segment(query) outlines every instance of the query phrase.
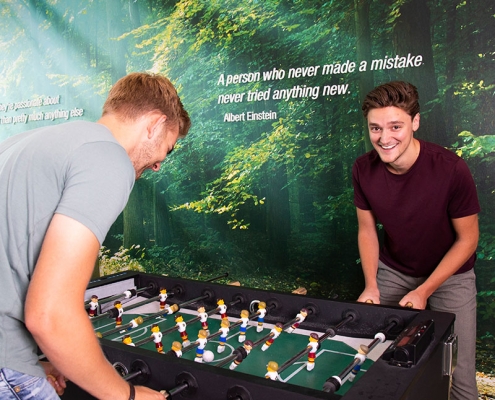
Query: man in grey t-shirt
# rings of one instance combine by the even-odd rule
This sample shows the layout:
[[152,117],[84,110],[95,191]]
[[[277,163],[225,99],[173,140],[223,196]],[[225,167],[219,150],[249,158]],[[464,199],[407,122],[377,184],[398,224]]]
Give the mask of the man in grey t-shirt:
[[[164,395],[144,387],[130,387],[104,358],[84,308],[83,297],[100,247],[111,225],[125,206],[134,182],[147,169],[158,171],[163,160],[172,150],[178,138],[186,135],[190,126],[190,120],[172,84],[163,76],[144,73],[133,73],[119,80],[111,90],[103,108],[102,117],[95,123],[79,121],[41,128],[19,134],[0,143],[0,267],[0,392],[3,398],[9,398],[7,394],[15,390],[17,398],[35,394],[31,399],[49,399],[57,398],[48,381],[60,395],[65,387],[64,376],[99,399],[125,400],[136,396],[138,400],[163,399]],[[39,364],[36,352],[37,345],[51,362]],[[22,383],[37,381],[36,385],[24,390]],[[67,315],[71,317],[71,324],[67,324]]]

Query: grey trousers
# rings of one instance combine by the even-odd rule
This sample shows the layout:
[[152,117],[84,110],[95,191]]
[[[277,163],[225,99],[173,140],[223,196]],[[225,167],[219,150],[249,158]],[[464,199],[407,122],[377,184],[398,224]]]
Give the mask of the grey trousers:
[[[476,348],[476,295],[475,274],[473,270],[460,274],[451,276],[428,299],[429,308],[434,311],[442,311],[456,314],[454,330],[458,337],[458,353],[457,366],[454,371],[451,392],[451,400],[477,400],[478,396],[476,380],[476,368],[475,364]],[[379,261],[377,280],[380,293],[380,304],[397,306],[403,296],[423,283],[427,278],[415,278],[401,273],[387,266]]]

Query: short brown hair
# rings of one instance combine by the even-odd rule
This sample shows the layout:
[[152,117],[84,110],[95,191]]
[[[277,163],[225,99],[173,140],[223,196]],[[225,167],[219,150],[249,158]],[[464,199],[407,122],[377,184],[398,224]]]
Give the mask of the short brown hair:
[[419,95],[416,87],[410,83],[402,81],[394,81],[380,85],[367,94],[363,103],[362,108],[364,117],[367,118],[369,111],[373,109],[393,106],[401,109],[411,116],[412,119],[420,111],[419,100]]
[[134,120],[146,113],[157,110],[167,116],[167,123],[179,123],[179,137],[185,137],[191,125],[190,118],[181,101],[172,83],[164,75],[142,72],[135,72],[127,75],[117,81],[111,89],[103,106],[103,110],[102,115],[114,113],[125,119]]

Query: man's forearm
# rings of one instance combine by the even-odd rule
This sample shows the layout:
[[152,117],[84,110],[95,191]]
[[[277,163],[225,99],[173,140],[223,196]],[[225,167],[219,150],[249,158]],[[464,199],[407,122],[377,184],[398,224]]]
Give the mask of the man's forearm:
[[456,242],[446,254],[433,272],[423,284],[419,286],[417,290],[420,292],[427,298],[433,294],[447,279],[457,272],[462,265],[469,259],[473,253],[472,246],[463,244],[464,243]]
[[378,267],[379,250],[378,249],[378,239],[368,234],[360,233],[358,235],[358,244],[361,261],[365,282],[366,288],[377,288],[377,282],[376,278]]
[[420,293],[427,298],[442,284],[451,276],[457,272],[475,252],[477,247],[479,234],[478,221],[477,215],[472,215],[466,217],[452,220],[453,225],[457,235],[456,240],[444,256],[436,268],[428,278],[417,290]]

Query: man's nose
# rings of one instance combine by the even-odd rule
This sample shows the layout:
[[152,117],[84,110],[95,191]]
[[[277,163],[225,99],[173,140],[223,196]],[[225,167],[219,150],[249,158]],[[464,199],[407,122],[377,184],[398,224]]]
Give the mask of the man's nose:
[[392,134],[391,130],[387,129],[383,129],[381,132],[380,138],[380,142],[384,143],[388,143],[388,142],[392,136]]

